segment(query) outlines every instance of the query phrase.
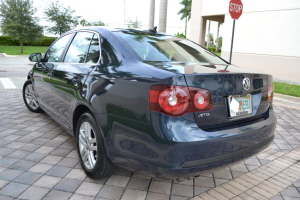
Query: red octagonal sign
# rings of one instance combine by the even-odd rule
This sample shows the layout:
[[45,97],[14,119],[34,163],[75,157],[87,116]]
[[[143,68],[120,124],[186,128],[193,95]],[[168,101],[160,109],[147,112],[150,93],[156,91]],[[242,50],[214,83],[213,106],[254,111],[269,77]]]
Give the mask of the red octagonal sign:
[[242,14],[243,9],[243,5],[241,1],[242,0],[231,0],[229,6],[229,12],[232,18],[234,19],[238,19]]

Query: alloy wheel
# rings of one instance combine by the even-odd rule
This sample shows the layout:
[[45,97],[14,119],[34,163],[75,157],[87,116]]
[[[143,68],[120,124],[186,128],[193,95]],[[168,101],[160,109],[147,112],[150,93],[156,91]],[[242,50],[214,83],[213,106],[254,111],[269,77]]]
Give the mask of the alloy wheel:
[[81,158],[86,168],[91,170],[92,169],[93,169],[96,163],[97,159],[97,143],[94,130],[93,129],[89,122],[83,122],[80,127],[79,134],[79,149]]
[[35,99],[34,93],[33,86],[32,84],[28,84],[25,89],[25,96],[26,102],[29,107],[34,110],[36,110],[40,107],[39,106]]

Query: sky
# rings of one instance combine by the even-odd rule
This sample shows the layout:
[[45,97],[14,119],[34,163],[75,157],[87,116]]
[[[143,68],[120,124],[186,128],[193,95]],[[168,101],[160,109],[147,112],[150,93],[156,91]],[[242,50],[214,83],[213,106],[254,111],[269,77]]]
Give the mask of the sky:
[[[148,24],[149,18],[149,14],[150,0],[60,0],[59,2],[65,6],[69,6],[76,11],[74,14],[83,17],[80,19],[85,19],[89,22],[101,20],[110,26],[118,28],[123,27],[124,21],[124,1],[125,3],[125,21],[129,19],[134,20],[137,18],[141,22],[142,26],[141,29],[145,30],[149,29]],[[177,15],[177,13],[182,7],[182,5],[178,3],[182,0],[168,0],[167,27],[167,34],[184,33],[185,24],[184,20],[180,20],[181,15]],[[33,0],[34,5],[38,10],[36,15],[40,18],[40,23],[45,26],[46,25],[51,25],[46,21],[46,17],[43,13],[44,10],[50,2],[50,0]],[[155,16],[155,26],[158,26],[159,18],[159,12],[160,0],[156,0],[155,5],[156,5]],[[217,25],[211,24],[211,31],[216,34],[216,29]],[[189,36],[189,29],[190,23],[188,23],[188,34]]]

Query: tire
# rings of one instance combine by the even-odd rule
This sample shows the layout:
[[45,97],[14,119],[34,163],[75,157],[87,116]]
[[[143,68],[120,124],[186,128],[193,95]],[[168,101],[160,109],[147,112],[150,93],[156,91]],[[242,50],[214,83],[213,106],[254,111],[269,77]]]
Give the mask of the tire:
[[34,92],[34,88],[31,80],[29,79],[24,83],[23,88],[23,98],[24,102],[28,109],[32,112],[38,113],[42,113],[43,111],[38,104],[38,103],[35,98]]
[[93,179],[98,179],[109,176],[115,171],[115,166],[107,156],[102,135],[95,119],[90,112],[86,112],[81,115],[77,124],[76,133],[77,150],[81,165],[87,176]]

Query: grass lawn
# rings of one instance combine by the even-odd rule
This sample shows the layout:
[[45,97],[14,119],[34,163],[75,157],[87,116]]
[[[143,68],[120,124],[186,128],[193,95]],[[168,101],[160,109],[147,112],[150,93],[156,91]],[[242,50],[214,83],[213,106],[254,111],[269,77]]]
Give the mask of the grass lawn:
[[279,82],[274,82],[274,89],[275,93],[277,93],[293,96],[300,97],[300,85],[291,84]]
[[48,48],[49,47],[39,46],[24,46],[23,49],[23,54],[20,53],[20,46],[4,46],[0,45],[0,52],[5,53],[9,55],[29,55],[33,53],[45,53]]
[[214,54],[219,55],[217,56],[221,57],[221,52],[214,52]]

